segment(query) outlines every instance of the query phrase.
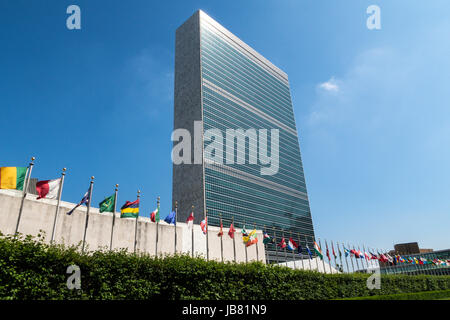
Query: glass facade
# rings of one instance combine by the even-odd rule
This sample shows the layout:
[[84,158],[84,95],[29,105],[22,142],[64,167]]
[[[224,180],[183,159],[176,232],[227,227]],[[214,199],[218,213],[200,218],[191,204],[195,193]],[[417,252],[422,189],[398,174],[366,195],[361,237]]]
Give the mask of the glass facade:
[[[300,238],[303,248],[307,240],[310,248],[313,247],[314,233],[303,168],[288,79],[286,75],[210,18],[203,16],[200,20],[200,52],[203,130],[218,129],[223,133],[224,140],[217,142],[222,145],[224,158],[231,155],[225,144],[226,129],[254,129],[258,135],[260,129],[268,129],[268,154],[272,154],[270,129],[279,129],[279,143],[275,145],[279,150],[279,160],[278,173],[271,175],[261,175],[261,165],[255,158],[256,164],[250,164],[249,150],[251,145],[258,145],[257,136],[249,135],[245,145],[245,159],[239,159],[236,150],[232,151],[233,164],[213,162],[208,153],[204,152],[204,193],[209,225],[219,225],[219,216],[223,219],[224,227],[228,227],[233,218],[236,226],[240,228],[245,224],[246,229],[264,229],[279,242],[283,236],[287,239],[291,236],[297,243]],[[274,261],[275,246],[266,247],[269,260]],[[204,140],[205,151],[211,142]],[[277,255],[280,263],[283,255]],[[238,164],[237,159],[244,163]]]

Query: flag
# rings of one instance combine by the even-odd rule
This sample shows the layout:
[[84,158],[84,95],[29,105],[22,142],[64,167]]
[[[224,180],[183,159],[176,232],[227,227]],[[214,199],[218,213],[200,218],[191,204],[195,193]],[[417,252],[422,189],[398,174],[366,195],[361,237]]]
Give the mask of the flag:
[[310,259],[312,259],[312,252],[310,250],[308,245],[306,243],[306,248]]
[[322,259],[323,259],[323,255],[320,247],[317,243],[318,242],[314,242],[314,250],[317,255]]
[[344,247],[345,257],[346,257],[350,256],[348,255],[352,253],[351,250],[348,249]]
[[41,181],[37,182],[36,186],[36,190],[38,194],[37,200],[44,198],[49,199],[57,199],[58,197],[59,192],[61,183],[61,178],[58,179]]
[[364,253],[366,260],[370,260],[369,254],[366,252],[364,252]]
[[99,209],[100,213],[105,212],[112,212],[114,211],[115,195],[112,195],[112,196],[105,198],[99,205]]
[[186,221],[188,229],[191,230],[192,230],[193,226],[194,216],[194,212],[192,211],[190,215],[188,217]]
[[293,251],[298,248],[298,246],[296,242],[291,238],[290,237],[287,245],[287,246],[289,250]]
[[263,236],[263,244],[273,243],[274,242],[273,238],[272,238],[267,234],[268,233],[264,231]]
[[67,211],[67,215],[71,215],[79,206],[84,205],[82,204],[88,205],[90,200],[90,194],[91,188],[89,188],[87,192],[85,194],[81,200],[73,209],[68,212]]
[[392,263],[393,262],[393,258],[388,254],[386,252],[386,256],[389,262]]
[[244,243],[247,243],[249,239],[249,237],[248,233],[245,229],[245,225],[244,225],[241,232],[242,234],[242,239]]
[[139,214],[139,206],[140,202],[139,197],[137,200],[133,202],[127,201],[126,202],[121,208],[121,218],[138,218]]
[[250,232],[248,241],[247,241],[246,245],[247,247],[253,245],[251,244],[255,244],[259,241],[258,240],[256,236],[256,229],[254,229],[254,230]]
[[0,189],[14,189],[23,191],[24,183],[27,170],[27,167],[0,167]]
[[325,242],[326,244],[326,254],[330,262],[330,260],[331,260],[329,252],[329,250],[327,242]]
[[223,226],[222,219],[220,219],[220,229],[218,234],[216,234],[220,237],[223,236]]
[[152,222],[154,222],[159,223],[160,219],[159,210],[159,204],[158,207],[151,213],[150,218]]
[[177,212],[173,211],[172,212],[168,214],[164,220],[166,223],[171,224],[172,224],[176,225],[176,213]]
[[300,241],[298,244],[298,253],[301,254],[302,254],[303,249],[302,248]]
[[284,236],[281,241],[278,245],[281,249],[285,248],[287,246],[285,241]]
[[332,254],[333,254],[335,261],[337,257],[337,256],[335,252],[333,242],[332,244]]
[[207,231],[207,217],[205,217],[205,219],[201,221],[200,225],[201,227],[202,232],[206,235]]
[[230,238],[234,238],[234,234],[236,230],[235,229],[233,225],[233,223],[231,223],[228,234],[230,237]]

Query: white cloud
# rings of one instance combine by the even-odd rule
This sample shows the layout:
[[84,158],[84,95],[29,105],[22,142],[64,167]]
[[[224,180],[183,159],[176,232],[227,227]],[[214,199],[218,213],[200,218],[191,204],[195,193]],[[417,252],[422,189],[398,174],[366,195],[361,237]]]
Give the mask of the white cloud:
[[327,91],[334,92],[338,92],[339,90],[339,86],[334,78],[335,77],[331,77],[329,81],[319,84],[319,88],[323,89]]

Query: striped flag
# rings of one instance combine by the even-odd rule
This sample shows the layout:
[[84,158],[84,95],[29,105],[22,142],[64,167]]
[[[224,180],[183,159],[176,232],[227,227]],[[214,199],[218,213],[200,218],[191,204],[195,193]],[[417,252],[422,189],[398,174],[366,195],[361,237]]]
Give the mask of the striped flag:
[[290,237],[287,245],[287,248],[292,251],[293,251],[298,248],[298,244],[291,238]]
[[257,243],[258,241],[257,237],[256,236],[256,231],[254,228],[254,230],[250,232],[248,239],[248,242],[247,240],[246,245],[247,247]]
[[25,167],[0,167],[0,189],[14,189],[23,191],[23,190],[27,168]]
[[139,206],[140,202],[139,197],[137,200],[133,202],[127,201],[126,202],[121,208],[121,218],[138,218],[139,214]]
[[320,247],[317,243],[318,242],[314,242],[314,250],[317,255],[322,259],[323,259],[323,255]]

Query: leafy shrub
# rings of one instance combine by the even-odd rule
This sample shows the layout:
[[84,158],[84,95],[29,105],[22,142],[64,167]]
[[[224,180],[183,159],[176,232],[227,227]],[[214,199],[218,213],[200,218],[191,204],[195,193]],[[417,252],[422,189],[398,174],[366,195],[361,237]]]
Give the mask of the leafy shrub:
[[[131,254],[124,251],[100,251],[80,253],[79,246],[65,247],[61,245],[49,245],[44,243],[41,238],[0,236],[0,299],[162,299],[166,300],[181,299],[228,299],[232,300],[273,299],[330,299],[438,290],[450,290],[450,276],[424,276],[390,275],[382,276],[381,290],[369,290],[366,285],[368,274],[323,274],[312,271],[294,270],[279,266],[265,265],[259,262],[242,264],[207,261],[201,258],[192,258],[186,255],[179,255],[164,257],[152,257],[140,254]],[[72,264],[79,265],[81,272],[81,290],[69,290],[66,285],[69,274],[66,274],[67,267]]]

